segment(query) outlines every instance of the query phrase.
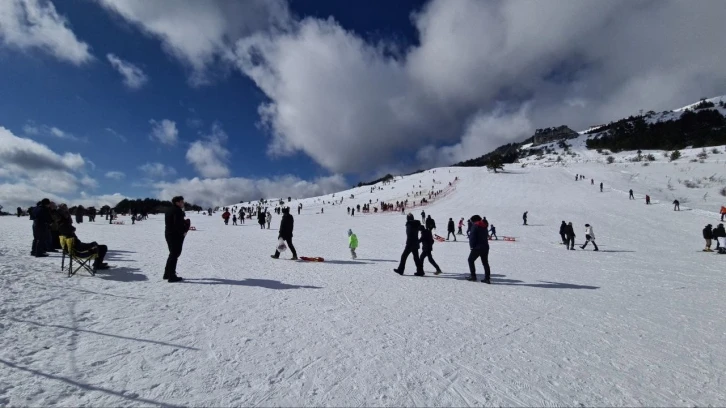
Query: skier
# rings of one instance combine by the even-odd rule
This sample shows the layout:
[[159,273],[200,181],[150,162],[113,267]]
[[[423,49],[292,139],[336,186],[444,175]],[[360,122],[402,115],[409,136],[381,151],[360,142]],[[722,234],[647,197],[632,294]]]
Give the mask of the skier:
[[634,196],[633,191],[631,188],[629,191],[629,200],[634,200]]
[[[282,208],[282,216],[279,231],[278,240],[281,239],[286,243],[292,254],[292,260],[298,260],[296,250],[292,242],[294,225],[294,219],[290,212],[288,207]],[[280,253],[277,249],[274,255],[271,255],[272,258],[277,259],[279,258]]]
[[573,250],[574,250],[575,240],[576,237],[572,223],[573,222],[569,222],[566,229],[565,234],[567,242],[566,243],[566,249]]
[[458,225],[458,235],[463,235],[463,231],[462,231],[464,223],[464,218],[462,217],[459,222]]
[[272,219],[271,213],[269,211],[266,213],[266,217],[267,229],[270,229],[270,227]]
[[428,215],[425,222],[426,229],[432,231],[437,228],[436,227],[435,221],[432,219],[430,215]]
[[713,236],[712,226],[713,225],[709,224],[703,229],[703,238],[704,238],[706,242],[706,246],[704,250],[702,251],[707,252],[714,252],[710,249]]
[[496,239],[494,240],[498,240],[498,238],[496,234],[496,229],[494,225],[492,224],[490,229],[490,233],[489,238],[491,239],[493,237]]
[[422,250],[420,258],[422,273],[423,275],[423,263],[426,258],[436,270],[434,274],[437,275],[441,274],[442,272],[440,268],[433,258],[432,253],[434,241],[432,231],[427,229],[422,226],[420,228],[421,236],[419,241],[422,245]]
[[603,184],[601,181],[600,186],[600,192],[603,192]]
[[525,211],[522,217],[523,219],[523,225],[527,226],[527,221],[528,211]]
[[474,215],[471,219],[473,226],[470,233],[469,242],[471,251],[468,260],[470,272],[470,277],[466,279],[473,282],[477,281],[475,262],[480,257],[485,271],[485,278],[481,281],[490,285],[490,269],[488,261],[489,248],[487,231],[488,227],[479,215]]
[[567,225],[565,221],[562,221],[562,222],[559,229],[559,233],[561,237],[562,241],[562,245],[563,244],[567,245],[568,239],[567,241],[566,235],[567,229]]
[[588,243],[592,242],[592,243],[594,247],[594,251],[599,251],[599,250],[595,242],[595,238],[594,233],[592,228],[589,224],[585,224],[585,228],[586,240],[585,244],[581,246],[581,249],[585,249]]
[[455,222],[454,224],[453,218],[450,218],[448,222],[447,229],[447,242],[449,239],[450,235],[453,235],[454,237],[454,241],[456,241],[455,226]]
[[409,254],[413,254],[413,257],[417,272],[414,274],[418,276],[423,276],[423,271],[419,255],[419,239],[418,234],[421,224],[419,221],[415,220],[413,214],[407,214],[406,231],[406,245],[404,251],[401,256],[400,265],[393,271],[403,276],[405,269],[405,265]]
[[674,211],[680,211],[680,206],[679,199],[678,201],[677,199],[673,201],[674,207]]
[[349,243],[349,247],[351,254],[352,259],[357,259],[356,248],[357,250],[358,245],[358,241],[357,236],[353,233],[351,229],[348,230]]
[[648,195],[646,195],[646,204],[649,205],[650,205],[650,196]]
[[237,216],[235,215],[232,216],[233,226],[237,225]]
[[713,229],[712,234],[713,238],[716,242],[716,248],[715,248],[717,252],[721,253],[723,248],[720,242],[722,237],[726,237],[726,231],[723,224],[718,224],[717,228]]

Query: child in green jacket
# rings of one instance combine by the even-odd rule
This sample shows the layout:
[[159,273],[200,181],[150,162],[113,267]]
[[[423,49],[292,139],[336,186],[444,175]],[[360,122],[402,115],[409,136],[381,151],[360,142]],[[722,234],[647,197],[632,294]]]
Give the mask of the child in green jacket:
[[349,228],[348,232],[349,240],[349,246],[351,253],[352,259],[356,259],[357,258],[356,249],[358,246],[358,240],[356,235]]

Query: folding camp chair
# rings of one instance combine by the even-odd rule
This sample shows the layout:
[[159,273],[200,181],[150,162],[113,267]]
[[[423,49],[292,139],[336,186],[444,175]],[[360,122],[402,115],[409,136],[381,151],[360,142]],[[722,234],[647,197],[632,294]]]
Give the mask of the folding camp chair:
[[[94,277],[96,270],[95,265],[95,261],[98,255],[97,247],[94,247],[88,250],[80,251],[75,248],[76,238],[61,236],[60,240],[62,248],[62,258],[61,270],[62,272],[65,268],[64,262],[67,255],[69,259],[68,272],[68,277],[75,275],[82,267]],[[76,262],[75,270],[73,263],[74,259]]]

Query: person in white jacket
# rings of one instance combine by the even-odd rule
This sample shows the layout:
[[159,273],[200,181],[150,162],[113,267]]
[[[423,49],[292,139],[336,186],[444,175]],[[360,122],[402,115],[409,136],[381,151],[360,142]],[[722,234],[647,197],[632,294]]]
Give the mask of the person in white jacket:
[[599,251],[599,250],[595,242],[595,237],[593,229],[590,225],[591,224],[585,224],[585,228],[586,240],[585,244],[580,248],[584,250],[588,243],[592,242],[592,243],[594,247],[594,251]]
[[268,229],[270,229],[270,227],[272,219],[271,213],[268,211],[266,215],[267,230]]

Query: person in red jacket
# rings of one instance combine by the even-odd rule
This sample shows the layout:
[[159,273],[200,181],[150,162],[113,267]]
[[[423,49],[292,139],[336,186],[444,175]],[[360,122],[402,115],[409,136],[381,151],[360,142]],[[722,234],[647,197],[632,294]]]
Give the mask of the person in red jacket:
[[224,221],[225,225],[228,225],[229,220],[231,215],[229,211],[225,211],[222,215],[222,217]]
[[722,206],[720,211],[721,217],[721,221],[723,222],[726,215],[726,206]]

